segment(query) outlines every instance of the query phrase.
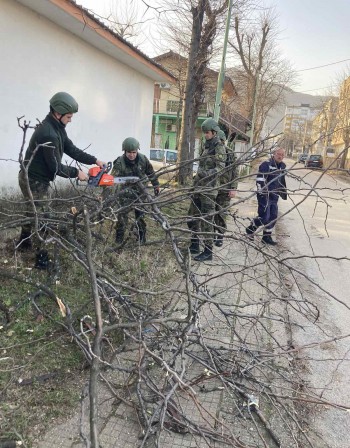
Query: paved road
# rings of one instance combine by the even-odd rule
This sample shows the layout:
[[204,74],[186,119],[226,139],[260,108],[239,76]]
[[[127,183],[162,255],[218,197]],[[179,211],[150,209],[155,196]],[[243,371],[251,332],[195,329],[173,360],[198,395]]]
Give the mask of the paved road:
[[[302,329],[294,330],[294,337],[298,344],[325,341],[350,333],[350,231],[350,183],[328,175],[322,175],[322,171],[311,171],[303,168],[302,164],[297,164],[290,170],[295,179],[288,178],[288,185],[292,192],[289,201],[281,201],[280,212],[285,213],[291,209],[292,203],[299,204],[297,209],[292,210],[286,215],[278,226],[280,232],[285,233],[283,240],[284,256],[296,256],[303,255],[313,257],[293,260],[292,265],[303,273],[311,280],[295,275],[302,290],[294,286],[294,294],[300,298],[308,299],[316,305],[320,313],[317,327],[305,319]],[[335,342],[323,343],[312,350],[302,352],[311,358],[305,367],[308,372],[307,379],[323,399],[350,407],[350,384],[349,379],[350,337]],[[315,447],[350,448],[350,412],[330,407],[322,410],[315,408],[311,414],[314,420],[313,427],[319,435],[315,443]]]

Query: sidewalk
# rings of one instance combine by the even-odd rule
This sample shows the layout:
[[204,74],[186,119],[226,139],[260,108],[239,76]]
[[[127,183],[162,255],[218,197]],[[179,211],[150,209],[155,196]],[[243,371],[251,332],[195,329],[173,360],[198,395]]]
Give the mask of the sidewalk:
[[[254,197],[238,205],[239,217],[236,221],[230,218],[228,222],[229,228],[223,247],[215,250],[213,262],[191,265],[198,282],[207,282],[205,286],[215,300],[204,305],[199,316],[199,334],[195,332],[189,338],[189,344],[201,335],[203,339],[201,345],[194,346],[194,356],[186,356],[183,361],[187,366],[184,382],[193,384],[194,397],[185,390],[178,391],[182,410],[202,428],[222,434],[220,439],[207,438],[203,432],[197,435],[166,430],[161,432],[158,446],[180,448],[238,446],[265,446],[258,434],[270,441],[268,447],[277,446],[266,427],[273,427],[272,434],[280,439],[284,448],[293,446],[282,416],[273,399],[269,401],[264,394],[269,387],[275,391],[286,386],[276,370],[280,369],[288,376],[289,362],[281,357],[276,360],[271,356],[279,342],[286,345],[287,335],[284,324],[279,321],[284,311],[278,298],[284,291],[276,263],[266,257],[267,252],[276,253],[276,249],[263,247],[256,240],[257,246],[247,241],[243,230],[248,223],[248,218],[256,214],[256,202]],[[136,413],[120,399],[113,396],[107,386],[101,383],[99,397],[99,411],[100,445],[104,448],[135,448],[141,445],[142,434]],[[37,448],[85,448],[80,438],[80,408],[70,420],[47,433]],[[201,361],[211,353],[219,357],[228,369],[220,375],[205,370]],[[139,357],[136,350],[118,355],[117,362],[132,366]],[[240,198],[246,197],[255,186],[250,179],[240,184]],[[125,374],[113,372],[113,383],[125,383]],[[183,315],[187,304],[178,302],[175,311]],[[82,426],[84,433],[88,435],[88,410]],[[153,438],[143,446],[157,446]],[[223,387],[222,376],[227,378]],[[267,424],[261,424],[264,417]]]

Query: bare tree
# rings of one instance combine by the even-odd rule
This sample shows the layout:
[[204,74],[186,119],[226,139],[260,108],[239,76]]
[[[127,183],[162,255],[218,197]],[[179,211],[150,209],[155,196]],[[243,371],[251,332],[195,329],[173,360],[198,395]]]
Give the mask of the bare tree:
[[239,93],[241,113],[254,121],[254,129],[253,142],[258,142],[265,118],[270,110],[282,101],[285,87],[293,82],[294,76],[289,63],[281,57],[277,49],[276,38],[278,34],[275,15],[270,11],[260,15],[259,25],[244,25],[244,20],[238,14],[234,18],[234,28],[235,36],[230,38],[229,45],[242,64],[242,68],[236,68],[231,72]]
[[187,70],[182,109],[182,113],[181,128],[179,140],[179,160],[180,164],[179,173],[179,180],[180,184],[186,184],[192,175],[191,167],[188,161],[193,159],[195,146],[195,126],[198,115],[199,109],[203,102],[205,81],[205,71],[209,64],[210,58],[212,54],[214,41],[221,23],[222,15],[227,9],[227,1],[214,2],[209,0],[199,0],[197,1],[186,1],[178,11],[172,11],[172,24],[168,27],[172,34],[172,38],[176,37],[180,39],[182,51],[187,57]]
[[347,166],[348,151],[350,146],[350,78],[347,78],[342,84],[340,91],[339,98],[339,102],[337,118],[337,124],[335,130],[335,139],[340,135],[343,142],[344,148],[341,159],[340,164],[340,168],[346,168]]
[[110,3],[110,11],[109,15],[107,19],[112,29],[122,37],[128,40],[137,46],[142,42],[142,37],[139,35],[141,31],[144,24],[145,20],[141,15],[140,11],[136,7],[135,3],[131,2],[120,6],[120,2],[112,1]]
[[311,147],[313,152],[325,154],[324,155],[326,159],[329,151],[334,152],[332,145],[332,140],[334,136],[334,132],[336,127],[336,117],[338,109],[338,105],[339,101],[337,97],[329,97],[324,100],[322,105],[320,111],[314,119],[312,123]]

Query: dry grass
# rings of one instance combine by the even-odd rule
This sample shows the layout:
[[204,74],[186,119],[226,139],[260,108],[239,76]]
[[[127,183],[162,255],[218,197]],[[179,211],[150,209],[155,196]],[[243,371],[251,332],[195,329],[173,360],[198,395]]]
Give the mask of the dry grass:
[[[60,280],[54,282],[50,272],[33,269],[34,253],[22,254],[14,251],[14,243],[20,229],[5,227],[0,233],[0,269],[26,279],[30,284],[11,279],[1,280],[0,292],[0,440],[22,440],[28,448],[48,426],[65,418],[77,409],[82,388],[87,379],[88,365],[81,350],[68,334],[65,321],[56,302],[46,295],[36,295],[38,282],[47,286],[70,307],[72,324],[78,332],[80,319],[85,315],[95,316],[89,278],[71,254],[60,251],[61,271]],[[131,232],[122,250],[112,250],[114,234],[113,225],[106,223],[92,228],[100,237],[94,241],[93,251],[96,267],[113,276],[120,283],[139,290],[155,291],[154,295],[143,294],[121,287],[119,291],[130,300],[148,308],[161,308],[169,299],[166,293],[176,278],[180,276],[169,243],[165,242],[157,224],[151,217],[147,217],[149,243],[140,247]],[[3,202],[0,207],[3,212],[1,224],[13,220],[12,212],[16,198]],[[120,342],[120,332],[110,336],[110,343],[116,348]],[[106,356],[110,348],[106,347]]]

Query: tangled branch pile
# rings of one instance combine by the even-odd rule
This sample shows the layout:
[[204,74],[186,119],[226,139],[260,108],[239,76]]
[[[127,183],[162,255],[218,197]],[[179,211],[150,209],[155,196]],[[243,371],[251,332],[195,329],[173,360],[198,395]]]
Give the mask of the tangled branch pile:
[[[318,309],[301,290],[292,289],[292,283],[301,273],[276,250],[257,245],[244,237],[245,216],[252,196],[249,176],[242,176],[239,197],[230,209],[230,223],[223,248],[215,253],[215,260],[208,264],[194,265],[187,250],[189,235],[186,225],[189,189],[175,189],[171,183],[163,184],[162,193],[156,200],[144,189],[144,203],[137,205],[145,211],[150,237],[146,245],[138,245],[131,229],[124,247],[115,247],[113,240],[118,208],[117,198],[102,200],[101,191],[71,185],[69,191],[56,191],[50,214],[36,217],[36,233],[43,239],[51,257],[48,273],[32,270],[32,254],[21,254],[16,249],[14,229],[26,222],[23,204],[17,197],[1,200],[2,265],[0,271],[3,287],[0,302],[2,314],[2,330],[16,339],[14,345],[1,338],[1,367],[5,375],[1,383],[1,422],[8,438],[33,441],[36,435],[28,429],[29,416],[22,423],[15,419],[21,414],[13,401],[25,375],[36,392],[43,389],[42,383],[52,381],[52,364],[48,363],[50,347],[59,345],[64,354],[76,352],[70,364],[61,363],[57,377],[84,364],[89,366],[88,393],[82,400],[82,412],[85,417],[88,401],[88,427],[82,423],[81,436],[87,446],[97,447],[103,432],[99,415],[101,383],[107,386],[110,402],[134,433],[140,447],[170,445],[177,438],[193,440],[200,446],[266,447],[271,446],[314,446],[307,433],[306,404],[329,405],[304,381],[301,370],[300,348],[293,346],[293,329],[307,322],[317,325]],[[31,411],[36,415],[37,402]],[[16,352],[12,347],[22,348]]]

